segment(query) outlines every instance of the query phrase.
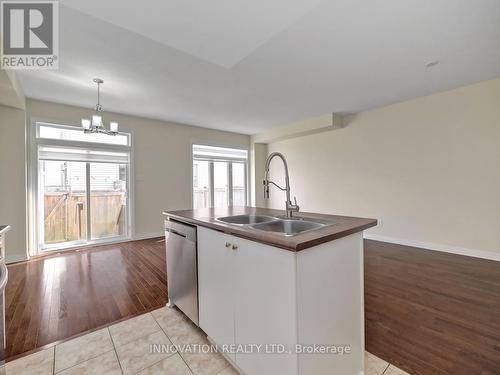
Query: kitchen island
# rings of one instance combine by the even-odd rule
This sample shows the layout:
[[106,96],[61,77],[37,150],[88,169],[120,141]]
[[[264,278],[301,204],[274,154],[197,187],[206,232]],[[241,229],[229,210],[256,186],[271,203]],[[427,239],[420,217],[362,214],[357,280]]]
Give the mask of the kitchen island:
[[[281,374],[286,375],[360,375],[363,370],[364,346],[363,261],[363,230],[376,225],[376,220],[343,216],[306,213],[296,214],[293,221],[281,217],[284,211],[249,207],[189,210],[164,212],[166,219],[197,226],[197,250],[199,325],[223,353],[242,374],[249,375]],[[292,235],[286,235],[290,229],[296,227],[303,231]]]

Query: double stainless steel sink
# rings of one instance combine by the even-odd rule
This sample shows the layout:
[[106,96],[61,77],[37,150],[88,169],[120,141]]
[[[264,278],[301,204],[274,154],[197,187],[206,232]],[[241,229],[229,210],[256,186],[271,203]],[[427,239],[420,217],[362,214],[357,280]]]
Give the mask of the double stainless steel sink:
[[254,229],[279,234],[285,236],[292,236],[330,226],[335,224],[334,222],[321,219],[302,217],[294,217],[290,218],[277,216],[263,215],[238,215],[234,216],[230,216],[217,218],[217,220],[226,223],[235,225],[244,226]]

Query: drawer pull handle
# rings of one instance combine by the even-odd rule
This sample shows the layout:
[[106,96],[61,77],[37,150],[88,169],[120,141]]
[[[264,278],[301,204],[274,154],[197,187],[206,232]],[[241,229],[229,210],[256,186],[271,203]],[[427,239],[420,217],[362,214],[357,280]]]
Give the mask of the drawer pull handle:
[[238,248],[238,246],[236,245],[232,245],[232,250],[237,250]]
[[226,241],[225,246],[227,248],[231,246],[231,243],[227,242]]

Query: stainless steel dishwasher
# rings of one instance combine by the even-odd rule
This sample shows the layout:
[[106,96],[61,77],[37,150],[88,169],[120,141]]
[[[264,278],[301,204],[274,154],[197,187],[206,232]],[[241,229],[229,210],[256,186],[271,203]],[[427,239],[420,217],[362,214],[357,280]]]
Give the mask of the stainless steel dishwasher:
[[168,294],[169,300],[168,307],[176,306],[197,325],[199,325],[198,296],[197,257],[197,227],[166,218],[165,225]]

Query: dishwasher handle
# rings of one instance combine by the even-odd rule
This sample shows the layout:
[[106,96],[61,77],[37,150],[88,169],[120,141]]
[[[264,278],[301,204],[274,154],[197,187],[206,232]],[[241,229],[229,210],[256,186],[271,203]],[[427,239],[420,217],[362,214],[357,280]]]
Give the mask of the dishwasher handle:
[[184,238],[187,238],[187,235],[179,232],[172,228],[167,228],[169,227],[165,228],[165,231],[180,236]]
[[193,242],[197,242],[197,230],[196,226],[190,225],[182,222],[176,221],[169,219],[167,219],[164,226],[166,234],[169,233],[179,236],[186,240]]

